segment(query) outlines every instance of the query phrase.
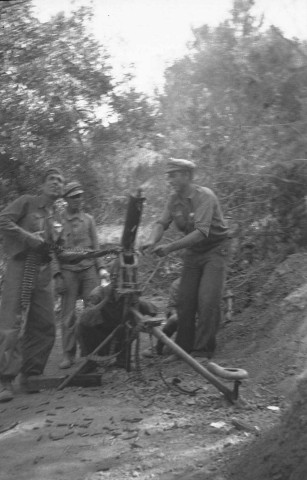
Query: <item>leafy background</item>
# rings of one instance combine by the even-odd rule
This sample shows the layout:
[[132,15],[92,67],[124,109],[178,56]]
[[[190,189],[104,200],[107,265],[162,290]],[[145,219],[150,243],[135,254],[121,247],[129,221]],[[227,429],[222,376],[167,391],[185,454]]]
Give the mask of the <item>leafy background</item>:
[[[69,180],[80,179],[85,189],[85,207],[94,215],[101,230],[108,226],[120,226],[124,218],[127,194],[142,184],[147,199],[143,220],[144,235],[163,207],[167,187],[164,180],[164,162],[170,155],[194,160],[198,167],[195,182],[213,188],[219,197],[233,236],[233,246],[227,284],[235,296],[235,307],[238,312],[251,302],[261,287],[264,276],[289,255],[304,248],[306,225],[305,188],[307,177],[307,45],[305,41],[285,38],[280,30],[274,26],[264,30],[260,19],[251,14],[253,0],[235,0],[228,20],[213,28],[205,25],[193,31],[194,41],[189,44],[189,53],[165,70],[165,91],[150,98],[132,88],[130,73],[120,82],[113,76],[108,50],[90,35],[87,27],[93,19],[92,9],[83,7],[68,15],[60,14],[43,24],[33,15],[31,0],[0,2],[1,27],[0,32],[0,198],[1,208],[17,196],[26,192],[37,192],[43,170],[47,165],[56,165],[62,168]],[[154,292],[164,288],[179,273],[181,257],[174,255],[161,263],[151,283]],[[142,262],[144,281],[154,270],[158,261],[148,258]],[[166,235],[170,241],[176,233],[172,230]]]

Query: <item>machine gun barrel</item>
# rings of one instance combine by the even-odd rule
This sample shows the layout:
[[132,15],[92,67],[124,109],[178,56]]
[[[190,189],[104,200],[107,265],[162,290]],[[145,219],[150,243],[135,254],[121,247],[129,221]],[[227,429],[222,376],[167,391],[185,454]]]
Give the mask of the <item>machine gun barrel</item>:
[[128,204],[127,209],[126,217],[121,242],[123,249],[124,253],[128,253],[134,249],[137,232],[140,222],[142,214],[143,205],[145,198],[141,189],[138,189],[136,195],[130,195]]
[[143,205],[145,198],[140,187],[137,191],[136,195],[130,195],[128,203],[124,227],[121,241],[122,251],[119,256],[119,276],[117,286],[117,292],[122,295],[130,295],[130,301],[134,301],[136,297],[140,295],[141,291],[138,281],[138,259],[134,249],[136,237],[142,215]]
[[[114,253],[118,254],[118,258],[116,262],[118,270],[114,275],[115,278],[113,287],[119,296],[123,298],[123,305],[121,315],[121,320],[111,333],[92,353],[86,357],[78,368],[68,377],[64,380],[58,388],[60,390],[69,384],[74,376],[78,374],[82,369],[90,360],[92,355],[98,355],[101,349],[112,341],[116,334],[122,329],[124,329],[125,338],[123,348],[125,355],[126,370],[130,372],[130,366],[131,354],[130,350],[133,337],[131,334],[131,328],[127,326],[127,321],[131,307],[137,305],[141,291],[138,284],[138,266],[137,255],[134,250],[136,237],[141,218],[144,200],[141,189],[138,190],[136,195],[130,195],[128,203],[124,227],[120,246],[112,244],[108,245],[104,245],[102,249],[98,251],[83,251],[70,250],[61,249],[59,245],[56,252],[59,259],[70,263],[77,262],[85,258],[93,258]],[[102,308],[97,306],[93,308]]]

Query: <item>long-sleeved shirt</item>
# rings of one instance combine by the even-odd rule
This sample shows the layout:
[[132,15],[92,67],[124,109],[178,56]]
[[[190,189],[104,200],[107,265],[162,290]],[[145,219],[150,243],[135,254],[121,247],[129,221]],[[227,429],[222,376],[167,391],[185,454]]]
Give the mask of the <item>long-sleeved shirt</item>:
[[204,236],[202,240],[187,250],[197,253],[202,253],[214,247],[229,236],[228,229],[225,223],[219,203],[218,199],[212,190],[208,188],[192,184],[190,193],[185,196],[181,196],[175,193],[171,195],[160,218],[158,219],[157,223],[161,224],[165,231],[173,221],[180,232],[186,235],[198,229]]
[[[62,240],[62,244],[64,248],[73,248],[77,247],[81,248],[97,250],[99,249],[99,242],[94,218],[90,215],[84,212],[70,213],[66,210],[63,216],[63,231],[61,236]],[[68,264],[62,263],[61,266],[64,269],[74,271],[81,271],[95,265],[97,269],[103,268],[103,261],[100,257],[96,259],[85,259],[76,264]]]
[[40,232],[47,242],[53,242],[55,214],[53,207],[47,206],[45,198],[41,196],[23,195],[7,206],[0,214],[0,231],[3,235],[4,241],[4,251],[11,257],[21,256],[26,254],[29,249],[29,239],[30,233]]

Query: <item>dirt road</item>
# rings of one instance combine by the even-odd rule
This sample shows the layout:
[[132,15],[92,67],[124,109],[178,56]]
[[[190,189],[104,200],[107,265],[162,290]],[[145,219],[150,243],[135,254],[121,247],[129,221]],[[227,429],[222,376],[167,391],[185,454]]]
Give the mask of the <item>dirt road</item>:
[[[0,406],[0,480],[120,480],[137,478],[141,480],[268,480],[304,480],[300,473],[295,474],[295,469],[304,462],[306,429],[306,397],[289,417],[287,415],[297,377],[306,366],[307,326],[306,322],[307,306],[306,286],[307,264],[305,254],[290,257],[266,282],[260,300],[221,329],[215,362],[223,366],[245,368],[251,377],[244,381],[240,391],[241,403],[237,406],[230,406],[216,389],[182,362],[162,366],[163,381],[160,374],[160,360],[142,360],[142,375],[111,367],[101,368],[102,386],[93,388],[68,387],[62,391],[50,390],[33,395],[17,394],[13,401]],[[56,366],[60,360],[59,337],[46,373],[64,375]],[[180,386],[188,390],[198,389],[194,396],[178,392],[172,385],[173,378],[181,380]],[[148,346],[148,337],[142,334],[142,347]],[[289,420],[282,422],[282,431],[280,421],[285,415]]]
[[[223,451],[232,445],[248,441],[255,433],[237,429],[233,423],[234,419],[244,420],[250,425],[274,423],[279,414],[266,409],[266,399],[261,408],[252,401],[247,401],[244,407],[238,408],[229,405],[217,390],[182,362],[162,367],[163,382],[160,375],[160,360],[147,360],[142,363],[142,375],[111,367],[102,368],[102,386],[93,388],[68,387],[62,391],[51,390],[29,395],[18,393],[13,402],[2,404],[0,410],[1,480],[19,479],[62,480],[89,480],[108,479],[117,480],[137,478],[144,480],[151,479],[206,478],[223,479],[218,472],[223,456]],[[172,379],[180,377],[182,387],[188,390],[201,389],[193,396],[180,393],[172,386]],[[57,373],[56,357],[54,356],[47,372]],[[242,396],[246,393],[243,385]]]

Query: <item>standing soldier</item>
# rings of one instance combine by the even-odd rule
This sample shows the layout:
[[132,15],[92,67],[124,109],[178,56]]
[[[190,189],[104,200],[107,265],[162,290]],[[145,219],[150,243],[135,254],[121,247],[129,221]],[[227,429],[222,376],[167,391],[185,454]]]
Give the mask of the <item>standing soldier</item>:
[[[102,259],[85,259],[76,264],[63,263],[61,262],[60,266],[63,283],[61,316],[63,359],[59,366],[62,369],[69,368],[72,364],[75,358],[77,342],[76,341],[76,321],[75,308],[77,299],[82,298],[86,306],[90,292],[99,284],[99,276],[103,277],[105,270]],[[96,250],[99,248],[99,245],[95,222],[93,217],[83,211],[83,188],[79,182],[74,181],[68,184],[65,189],[64,198],[68,204],[63,216],[62,246],[65,248],[73,248],[77,247]]]
[[[216,347],[216,338],[221,316],[221,300],[223,291],[229,247],[229,239],[228,230],[225,224],[217,197],[211,189],[193,184],[192,182],[195,163],[184,159],[170,159],[167,164],[167,176],[172,192],[161,217],[156,223],[147,242],[141,247],[142,251],[146,249],[162,257],[172,252],[185,248],[186,250],[178,297],[178,328],[176,343],[190,354],[195,349],[195,355],[212,357]],[[165,231],[172,222],[184,234],[183,238],[167,244],[156,245],[162,238]],[[196,312],[198,316],[198,321],[196,329]],[[177,356],[172,356],[169,360],[175,360]]]
[[13,396],[12,382],[21,371],[21,383],[27,390],[27,381],[30,376],[42,374],[53,346],[55,338],[55,324],[53,302],[51,257],[45,247],[47,242],[51,242],[55,240],[54,226],[56,221],[53,206],[54,201],[63,194],[64,179],[62,174],[57,168],[52,168],[46,171],[43,182],[41,196],[24,195],[15,200],[0,213],[0,230],[4,238],[4,247],[9,257],[3,286],[0,316],[0,402],[12,400]]

